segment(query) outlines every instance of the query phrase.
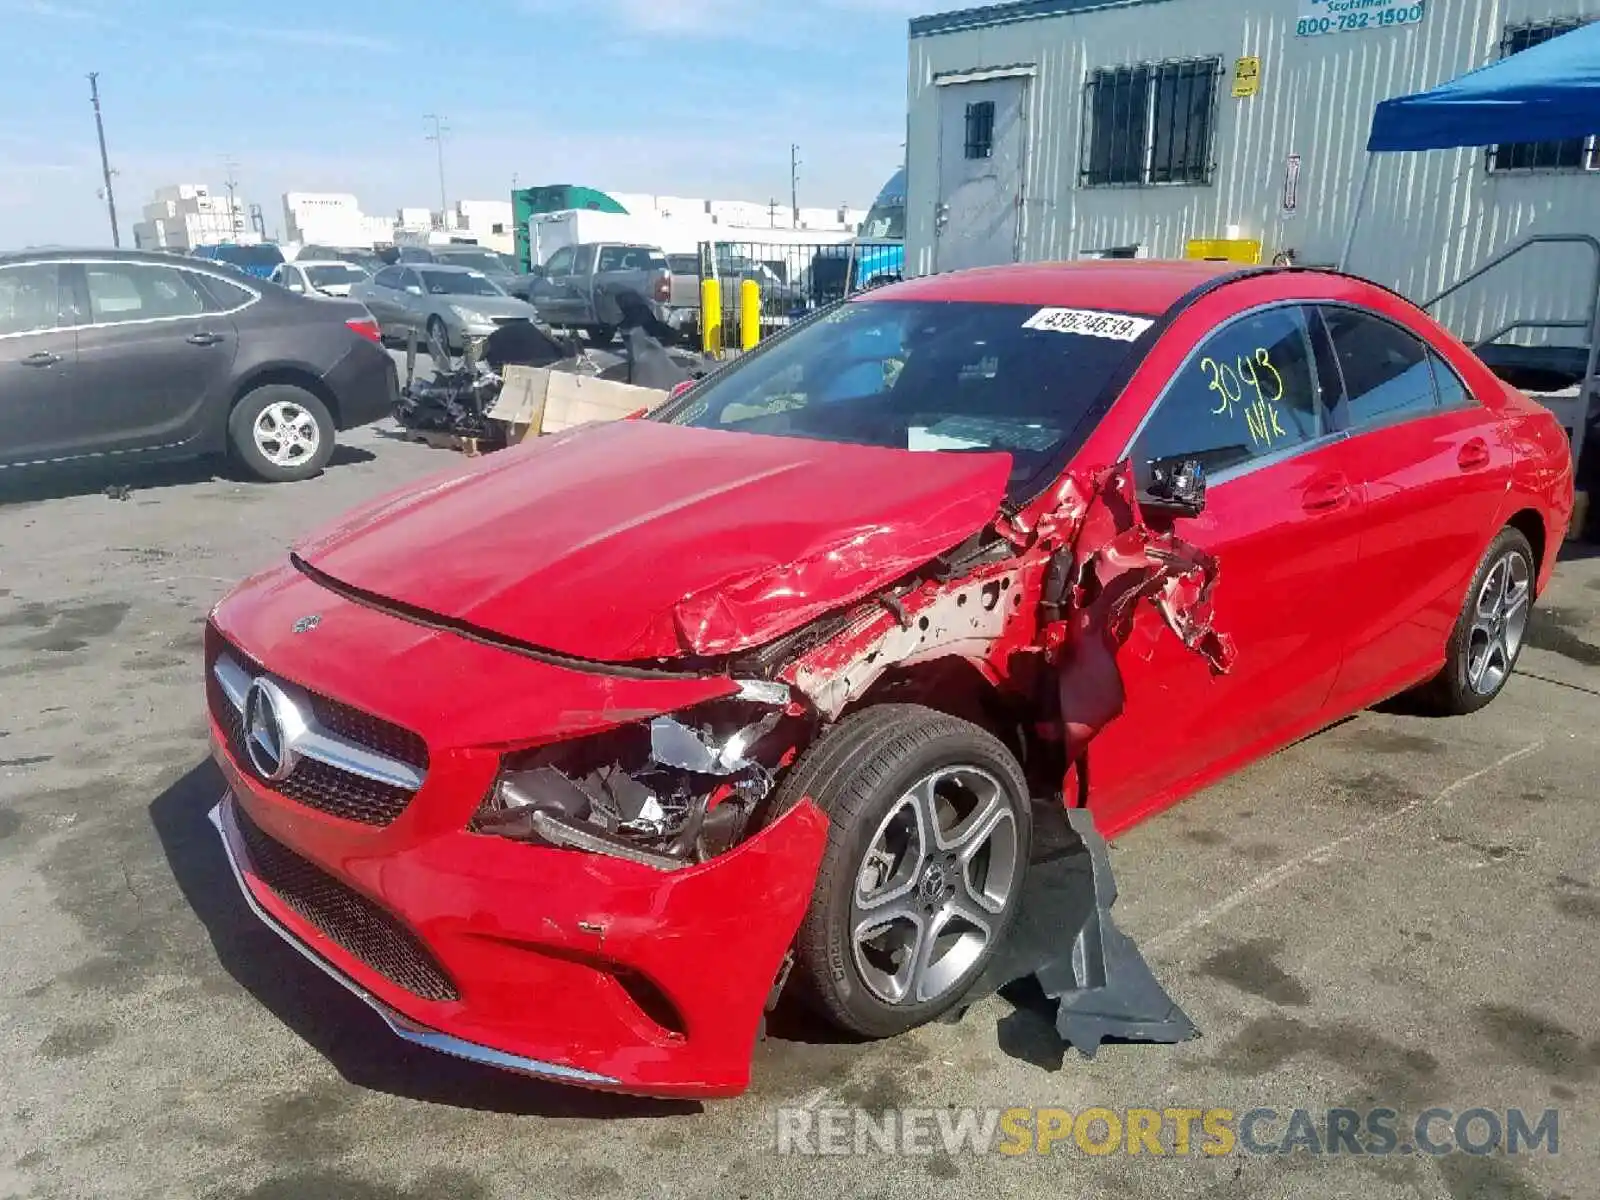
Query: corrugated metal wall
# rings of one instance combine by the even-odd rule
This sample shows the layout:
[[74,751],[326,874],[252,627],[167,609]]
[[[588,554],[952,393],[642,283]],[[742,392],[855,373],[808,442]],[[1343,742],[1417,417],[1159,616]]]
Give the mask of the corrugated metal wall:
[[[1230,225],[1265,242],[1267,255],[1292,247],[1303,264],[1336,261],[1353,210],[1372,112],[1379,100],[1428,88],[1495,59],[1507,24],[1600,16],[1600,0],[1432,0],[1420,26],[1297,38],[1298,0],[1167,0],[910,39],[907,265],[916,273],[932,270],[939,144],[936,74],[1019,64],[1037,65],[1028,100],[1029,142],[1023,197],[1022,258],[1029,260],[1072,258],[1113,246],[1142,243],[1152,257],[1178,257],[1189,238],[1224,236]],[[1381,156],[1351,269],[1425,301],[1515,240],[1532,232],[1600,232],[1600,173],[1489,174],[1482,149]],[[1085,81],[1094,68],[1213,55],[1225,60],[1217,127],[1217,174],[1211,187],[1079,188]],[[1459,332],[1487,334],[1509,320],[1582,315],[1585,260],[1573,247],[1545,247],[1520,256],[1446,303],[1441,316]],[[1260,93],[1249,100],[1231,97],[1232,64],[1246,54],[1262,58]],[[1280,211],[1287,157],[1302,156],[1299,215],[1286,220]]]

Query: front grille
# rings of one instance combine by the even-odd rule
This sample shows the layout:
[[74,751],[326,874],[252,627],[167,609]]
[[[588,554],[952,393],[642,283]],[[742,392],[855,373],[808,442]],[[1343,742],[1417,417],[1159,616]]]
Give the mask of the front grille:
[[[408,789],[378,782],[310,759],[302,759],[291,776],[275,789],[290,800],[346,820],[380,828],[392,824],[406,809],[416,793]],[[326,697],[311,692],[311,705],[316,721],[323,729],[389,758],[425,771],[429,761],[424,739],[410,731]],[[226,653],[253,675],[263,673],[263,667],[217,636],[214,653],[208,655],[207,688],[209,708],[225,734],[229,751],[244,770],[250,771],[242,718],[223,691],[211,668],[218,654]]]
[[311,697],[313,712],[319,724],[329,732],[337,734],[380,754],[407,764],[425,772],[429,762],[426,744],[419,735],[367,713],[314,693]]
[[275,786],[278,792],[289,799],[337,817],[377,827],[388,826],[402,814],[414,796],[412,791],[368,779],[314,760],[302,759],[288,779]]
[[355,958],[397,986],[422,999],[441,1002],[459,1000],[459,992],[441,967],[416,936],[380,907],[269,836],[256,825],[237,803],[232,808],[254,873],[284,904]]

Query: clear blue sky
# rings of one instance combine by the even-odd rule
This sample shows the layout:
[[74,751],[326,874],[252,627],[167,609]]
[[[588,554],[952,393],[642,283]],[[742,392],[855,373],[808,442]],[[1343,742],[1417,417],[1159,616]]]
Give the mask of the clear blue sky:
[[476,0],[466,5],[427,0],[203,0],[0,0],[0,248],[46,243],[104,244],[109,241],[86,74],[98,70],[123,238],[158,185],[181,182],[221,183],[230,156],[245,199],[262,205],[270,230],[282,224],[281,194],[288,190],[355,192],[366,212],[386,214],[403,204],[438,207],[437,171],[421,117],[434,112],[447,117],[446,167],[449,198],[504,198],[512,183],[579,183],[622,191],[787,201],[790,142],[800,143],[802,205],[867,204],[898,163],[904,138],[908,16],[967,6],[954,0]]

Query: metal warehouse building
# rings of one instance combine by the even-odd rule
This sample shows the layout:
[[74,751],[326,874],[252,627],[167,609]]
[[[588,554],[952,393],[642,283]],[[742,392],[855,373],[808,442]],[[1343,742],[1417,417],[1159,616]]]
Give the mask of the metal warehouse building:
[[[1003,262],[1095,256],[1236,256],[1313,264],[1336,263],[1356,204],[1372,115],[1379,101],[1425,89],[1600,17],[1598,0],[1023,0],[914,19],[910,29],[907,268],[916,274]],[[1600,233],[1600,147],[1591,139],[1380,156],[1349,268],[1423,302],[1521,239],[1534,233]],[[1488,335],[1511,321],[1585,316],[1594,285],[1594,257],[1577,245],[1544,245],[1515,256],[1451,297],[1438,312],[1464,335]],[[1582,342],[1577,331],[1559,331],[1550,342]]]

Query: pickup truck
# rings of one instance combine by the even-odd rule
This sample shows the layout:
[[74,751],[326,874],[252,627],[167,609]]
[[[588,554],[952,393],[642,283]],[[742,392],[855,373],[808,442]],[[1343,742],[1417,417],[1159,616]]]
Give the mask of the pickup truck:
[[668,321],[672,298],[672,275],[666,256],[657,248],[638,244],[589,243],[560,248],[540,267],[535,268],[528,283],[527,298],[548,326],[584,331],[593,345],[607,345],[613,340],[622,318],[615,297],[626,290],[639,294],[661,320]]

